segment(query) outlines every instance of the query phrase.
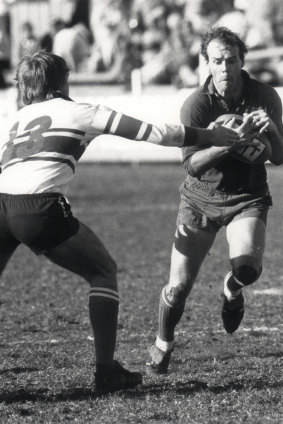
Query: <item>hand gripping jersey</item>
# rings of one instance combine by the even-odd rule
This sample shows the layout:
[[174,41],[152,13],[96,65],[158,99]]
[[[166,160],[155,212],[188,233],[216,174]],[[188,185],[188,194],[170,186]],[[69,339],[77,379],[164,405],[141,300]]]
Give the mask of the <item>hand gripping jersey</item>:
[[27,194],[47,192],[60,192],[65,194],[68,185],[74,176],[76,164],[91,141],[96,137],[103,134],[110,134],[138,141],[147,141],[156,144],[181,147],[184,143],[185,129],[182,125],[171,125],[155,126],[114,111],[104,106],[78,103],[62,98],[54,98],[54,99],[26,106],[17,112],[9,132],[2,147],[2,173],[0,177],[0,192],[12,194]]

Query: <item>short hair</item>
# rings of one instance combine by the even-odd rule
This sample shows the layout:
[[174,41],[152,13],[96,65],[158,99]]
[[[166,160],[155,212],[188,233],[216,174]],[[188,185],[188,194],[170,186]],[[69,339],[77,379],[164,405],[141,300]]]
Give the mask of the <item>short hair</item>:
[[239,56],[244,65],[245,56],[248,50],[246,44],[241,39],[238,34],[225,27],[212,27],[203,37],[201,43],[201,47],[200,52],[208,63],[208,59],[207,49],[210,42],[214,40],[218,40],[225,44],[229,46],[238,46],[239,50]]
[[61,90],[64,86],[69,73],[69,68],[65,60],[61,57],[51,53],[43,51],[39,51],[31,55],[24,56],[17,67],[16,78],[18,89],[18,96],[22,103],[25,105],[31,104],[35,99],[42,101],[50,99],[54,97],[54,93]]

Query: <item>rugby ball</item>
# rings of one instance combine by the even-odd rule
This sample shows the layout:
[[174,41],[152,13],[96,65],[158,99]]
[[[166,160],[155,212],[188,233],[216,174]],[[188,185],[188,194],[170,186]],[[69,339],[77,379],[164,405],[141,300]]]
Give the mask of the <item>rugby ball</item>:
[[[251,164],[256,164],[263,163],[269,160],[272,153],[272,149],[268,137],[265,133],[257,134],[252,140],[252,144],[247,146],[242,146],[236,149],[229,152],[230,155],[239,160]],[[229,128],[236,130],[243,122],[243,117],[239,115],[231,114],[222,115],[216,119],[216,122],[224,126],[229,126]],[[233,120],[236,121],[230,126]]]

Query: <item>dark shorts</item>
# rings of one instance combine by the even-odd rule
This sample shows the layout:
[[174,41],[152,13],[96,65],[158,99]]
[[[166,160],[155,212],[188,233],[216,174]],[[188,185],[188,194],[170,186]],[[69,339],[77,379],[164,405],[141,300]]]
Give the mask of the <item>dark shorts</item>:
[[262,220],[266,223],[268,211],[272,203],[271,195],[267,194],[259,195],[246,193],[242,194],[228,194],[217,191],[206,193],[201,191],[193,190],[185,194],[181,193],[181,200],[177,220],[177,225],[185,225],[202,229],[211,232],[217,232],[221,227],[226,226],[233,221],[248,217],[256,217]]
[[27,246],[37,254],[42,254],[63,242],[78,232],[79,226],[79,221],[73,217],[70,205],[64,196],[59,193],[45,193],[41,194],[16,195],[4,194],[0,194],[0,253],[11,253],[21,242]]

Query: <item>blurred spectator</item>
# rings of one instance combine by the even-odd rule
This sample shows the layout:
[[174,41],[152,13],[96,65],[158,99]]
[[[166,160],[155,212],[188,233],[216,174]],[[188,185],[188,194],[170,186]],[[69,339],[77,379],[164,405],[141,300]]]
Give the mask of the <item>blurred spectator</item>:
[[[248,30],[245,42],[249,47],[250,50],[254,49],[271,48],[276,45],[276,38],[274,30],[274,24],[280,15],[279,12],[279,5],[282,1],[273,0],[271,3],[269,0],[246,0],[244,6],[248,25]],[[262,81],[272,85],[279,85],[279,76],[277,71],[278,57],[271,58],[266,58],[264,57],[247,63],[248,70],[252,76]]]
[[177,86],[182,87],[191,87],[197,85],[198,81],[198,74],[197,70],[198,66],[198,54],[199,50],[198,37],[195,36],[191,22],[185,19],[182,12],[175,11],[168,16],[167,21],[167,25],[169,33],[168,38],[168,45],[172,58],[169,67],[172,82]]
[[5,75],[5,71],[9,69],[10,67],[10,39],[7,31],[6,24],[6,15],[4,14],[5,15],[0,15],[0,89],[5,88],[7,85]]
[[219,20],[215,23],[215,25],[229,28],[232,31],[240,35],[243,40],[246,40],[247,35],[248,31],[248,23],[245,12],[243,9],[239,8],[234,8],[234,9],[222,15]]
[[79,23],[69,28],[64,28],[60,30],[54,35],[53,42],[53,53],[63,57],[66,61],[72,72],[77,72],[82,71],[86,61],[90,56],[91,42],[91,36],[90,32],[87,28],[83,23]]
[[146,1],[134,0],[130,22],[130,26],[132,33],[132,42],[135,47],[140,53],[140,58],[143,65],[141,71],[144,84],[153,83],[169,83],[170,77],[168,66],[168,45],[167,41],[168,37],[167,19],[170,9],[167,3],[159,0],[153,0],[152,2]]
[[116,60],[116,55],[124,54],[121,49],[125,48],[124,40],[129,39],[129,31],[128,20],[130,9],[130,2],[117,0],[105,0],[103,3],[99,0],[93,0],[91,11],[90,26],[94,39],[94,43],[92,57],[90,64],[95,72],[96,70],[107,71],[111,69]]
[[44,50],[48,52],[52,52],[53,50],[53,41],[55,36],[59,31],[65,27],[65,23],[61,19],[57,19],[52,22],[50,27],[50,31],[42,36],[39,41],[40,49]]
[[198,75],[196,71],[198,63],[198,52],[195,56],[194,47],[194,37],[190,23],[183,18],[182,12],[177,10],[168,15],[166,22],[167,36],[165,37],[158,53],[152,56],[149,60],[145,61],[141,69],[142,80],[144,84],[153,83],[172,83],[179,87],[189,87],[197,85],[198,81]]
[[[283,40],[283,4],[282,0],[234,0],[234,11],[242,13],[244,23],[247,28],[245,39],[245,41],[249,47],[249,49],[269,47],[279,43],[280,45]],[[231,21],[230,25],[234,25]]]
[[18,60],[19,60],[25,55],[29,55],[35,53],[39,48],[39,43],[37,38],[34,34],[33,26],[32,26],[31,22],[27,21],[25,22],[24,22],[22,26],[21,39],[19,46],[18,53]]
[[194,33],[199,35],[200,37],[205,33],[206,33],[209,27],[215,24],[216,21],[225,13],[233,9],[233,0],[186,0],[185,10],[184,15],[187,20],[191,22]]
[[[283,22],[283,4],[282,0],[275,0],[271,2],[268,0],[234,0],[234,10],[223,15],[216,23],[216,25],[225,26],[229,28],[233,31],[239,33],[249,48],[250,52],[259,49],[269,49],[276,46],[280,37],[280,30],[277,28],[282,28]],[[280,81],[280,72],[279,59],[277,56],[266,58],[263,53],[262,57],[257,56],[256,60],[250,60],[248,55],[245,67],[251,75],[255,78],[272,85],[278,85]],[[279,21],[282,24],[278,25]]]
[[117,37],[113,41],[113,53],[111,57],[111,61],[106,64],[103,59],[100,49],[94,44],[92,53],[88,65],[88,70],[90,73],[93,81],[97,83],[106,83],[110,84],[115,83],[122,84],[129,86],[130,83],[131,73],[134,68],[138,68],[142,65],[138,52],[136,52],[131,42],[130,35],[127,31],[121,31],[121,33],[116,33]]
[[140,53],[133,41],[129,24],[130,8],[130,1],[105,0],[103,4],[99,1],[93,0],[92,10],[90,19],[94,42],[88,68],[91,73],[93,81],[104,83],[114,83],[116,82],[128,85],[130,82],[131,70],[141,66]]

